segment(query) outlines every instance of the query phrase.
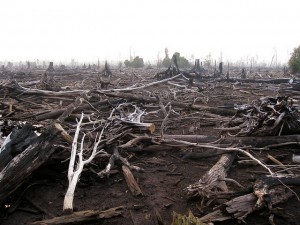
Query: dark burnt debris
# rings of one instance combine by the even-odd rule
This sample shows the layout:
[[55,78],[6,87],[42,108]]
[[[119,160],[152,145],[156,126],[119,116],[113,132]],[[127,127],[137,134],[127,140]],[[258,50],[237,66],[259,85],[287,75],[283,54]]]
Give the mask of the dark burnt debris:
[[232,118],[225,126],[230,129],[225,129],[229,135],[238,136],[275,136],[296,134],[300,134],[300,115],[298,111],[298,107],[293,105],[295,100],[288,96],[280,96],[275,98],[271,97],[265,97],[258,100],[254,102],[250,105],[235,105],[236,113]]

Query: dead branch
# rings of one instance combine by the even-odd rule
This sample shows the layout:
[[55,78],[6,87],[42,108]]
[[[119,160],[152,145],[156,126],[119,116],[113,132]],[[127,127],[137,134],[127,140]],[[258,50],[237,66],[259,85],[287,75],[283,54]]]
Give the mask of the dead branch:
[[106,219],[118,216],[120,216],[123,212],[124,207],[120,205],[120,207],[111,208],[107,210],[101,211],[103,210],[91,210],[75,212],[73,214],[61,216],[62,217],[55,217],[51,219],[47,220],[37,221],[30,224],[35,225],[50,225],[69,224],[82,223],[86,223],[103,219]]
[[127,159],[121,156],[118,150],[118,147],[114,145],[113,147],[112,145],[113,151],[113,153],[110,158],[109,162],[106,167],[106,168],[99,172],[98,175],[101,179],[102,178],[106,176],[109,176],[109,174],[112,168],[114,167],[115,163],[115,162],[119,162],[123,165],[125,165],[129,168],[133,170],[140,171],[144,171],[143,169],[137,166],[134,166],[129,163]]
[[132,195],[137,196],[142,194],[142,192],[132,173],[130,169],[127,165],[122,165],[122,168],[123,174],[125,178],[127,185],[128,186],[130,191],[131,191]]

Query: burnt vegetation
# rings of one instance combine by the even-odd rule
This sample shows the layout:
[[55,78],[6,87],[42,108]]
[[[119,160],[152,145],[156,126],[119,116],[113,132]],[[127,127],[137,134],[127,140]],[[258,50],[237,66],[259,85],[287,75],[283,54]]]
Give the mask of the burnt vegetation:
[[297,75],[297,48],[292,56],[288,67],[276,65],[266,66],[254,62],[235,64],[214,60],[209,56],[204,60],[196,59],[190,62],[177,51],[170,59],[168,49],[165,49],[165,56],[160,62],[163,67],[149,66],[145,68],[143,58],[135,56],[116,66],[110,62],[78,64],[74,61],[69,65],[57,65],[53,62],[28,62],[16,65],[9,61],[1,67],[0,97],[1,127],[0,172],[0,218],[2,224],[174,224],[236,224],[242,222],[249,224],[296,224],[299,219],[297,209],[299,205],[299,140],[300,136],[299,91],[300,80]]

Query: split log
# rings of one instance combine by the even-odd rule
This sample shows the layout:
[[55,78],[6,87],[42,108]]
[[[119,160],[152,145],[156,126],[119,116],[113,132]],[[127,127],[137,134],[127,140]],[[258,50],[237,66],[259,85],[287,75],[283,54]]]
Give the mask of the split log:
[[122,215],[124,207],[120,205],[120,207],[111,208],[107,210],[101,211],[103,210],[89,210],[76,212],[72,214],[54,218],[46,220],[38,221],[31,223],[33,225],[49,225],[70,224],[74,224],[76,223],[85,224],[89,222],[110,218]]
[[[250,193],[242,196],[237,197],[225,203],[216,210],[200,218],[200,220],[204,222],[209,221],[215,222],[216,221],[223,221],[231,219],[237,219],[243,221],[246,216],[253,212],[261,209],[266,207],[266,205],[262,204],[259,206],[256,205],[258,198],[254,193]],[[286,201],[293,196],[293,192],[288,189],[283,187],[278,187],[270,190],[269,193],[270,201],[271,205],[275,205]]]
[[0,196],[0,203],[2,202],[20,186],[24,182],[27,177],[31,175],[34,170],[35,170],[47,160],[55,150],[53,146],[53,142],[57,134],[53,130],[49,129],[44,132],[40,136],[36,137],[24,151],[13,158],[0,173],[0,185],[1,189]]
[[228,190],[227,186],[225,182],[227,174],[227,172],[231,165],[234,159],[236,154],[234,153],[230,153],[232,154],[223,154],[219,160],[199,181],[194,184],[187,186],[188,194],[191,197],[200,196],[204,198],[209,198],[210,194],[216,192],[214,191],[218,189],[222,191],[227,192]]
[[122,169],[123,173],[124,176],[128,187],[133,196],[143,195],[142,194],[142,192],[131,171],[129,167],[126,165],[122,165]]

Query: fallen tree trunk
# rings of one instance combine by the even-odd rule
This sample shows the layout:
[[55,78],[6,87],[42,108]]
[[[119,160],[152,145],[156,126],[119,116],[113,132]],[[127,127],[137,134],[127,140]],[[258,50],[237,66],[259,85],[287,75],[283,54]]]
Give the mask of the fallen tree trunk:
[[[231,82],[236,83],[234,82],[249,83],[270,83],[274,84],[289,83],[289,81],[292,79],[288,78],[284,78],[270,79],[244,79],[234,78],[231,78],[227,79],[217,79],[217,81],[224,82]],[[295,80],[294,82],[296,82]]]
[[[105,106],[105,105],[109,106],[109,102],[111,104],[115,104],[120,102],[120,99],[110,101],[108,99],[101,101],[92,103],[82,104],[76,108],[75,107],[73,113],[81,113],[86,110],[91,109],[93,109],[100,106]],[[62,115],[67,109],[68,108],[63,108],[65,109],[57,109],[53,111],[44,113],[36,116],[35,119],[38,121],[40,121],[48,119],[55,119]]]
[[[231,116],[235,114],[236,110],[227,109],[214,107],[211,107],[203,105],[196,105],[192,103],[191,104],[179,102],[177,101],[172,101],[170,103],[172,106],[176,106],[181,108],[190,109],[201,111],[208,111],[212,113],[227,116]],[[142,102],[155,103],[159,104],[160,100],[154,97],[148,97],[136,94],[116,92],[110,91],[112,92],[108,92],[100,90],[96,90],[95,92],[99,94],[102,94],[111,97],[117,97],[125,99],[137,101]],[[166,104],[170,101],[160,101],[164,104]]]
[[72,214],[54,218],[46,220],[38,221],[31,223],[33,225],[50,225],[69,224],[73,224],[77,223],[85,224],[89,222],[104,219],[106,219],[118,216],[122,214],[124,206],[120,206],[120,207],[111,208],[107,210],[101,211],[103,210],[89,210],[76,212]]
[[22,94],[33,95],[50,96],[48,97],[54,96],[59,97],[72,96],[76,96],[88,92],[87,90],[83,90],[63,91],[52,91],[36,89],[31,89],[23,87],[15,80],[11,80],[13,81],[7,81],[0,84],[0,89],[8,90],[9,95],[17,95]]
[[[246,137],[225,137],[225,138],[221,140],[221,143],[229,144],[234,143],[240,143],[241,145],[245,145],[255,147],[263,147],[271,145],[281,144],[288,143],[298,145],[300,144],[300,135],[287,135],[283,136],[275,136],[253,137],[252,136]],[[167,139],[172,139],[186,141],[196,143],[202,143],[213,142],[219,140],[219,138],[218,137],[199,135],[165,135],[164,138]]]
[[1,189],[0,196],[0,204],[21,185],[27,177],[31,175],[33,171],[34,171],[48,159],[54,151],[55,149],[53,146],[53,141],[57,135],[51,128],[44,133],[37,137],[32,142],[24,151],[13,158],[5,167],[0,173],[0,185]]
[[[223,221],[231,219],[237,219],[243,221],[246,216],[253,212],[261,209],[266,207],[265,203],[258,206],[256,205],[258,198],[254,193],[250,193],[242,196],[237,197],[225,203],[216,210],[200,218],[200,220],[204,222],[209,221],[215,222],[216,221]],[[269,193],[271,201],[271,205],[275,205],[284,202],[294,195],[289,189],[282,187],[278,187],[270,190]]]

